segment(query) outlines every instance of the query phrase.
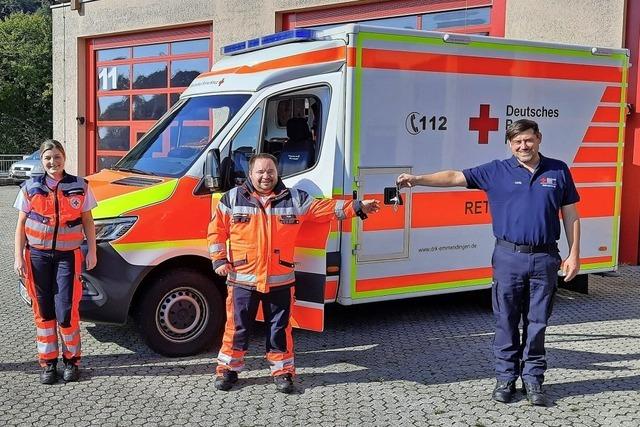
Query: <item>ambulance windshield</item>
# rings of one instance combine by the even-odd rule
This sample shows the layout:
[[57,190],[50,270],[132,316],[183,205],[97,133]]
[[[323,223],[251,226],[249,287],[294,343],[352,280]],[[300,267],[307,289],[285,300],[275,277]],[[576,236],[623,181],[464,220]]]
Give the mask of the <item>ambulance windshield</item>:
[[206,148],[210,142],[238,112],[251,96],[246,94],[219,94],[188,99],[163,118],[158,125],[142,137],[136,146],[116,164],[111,168],[115,170],[129,171],[143,174],[176,177],[182,176]]

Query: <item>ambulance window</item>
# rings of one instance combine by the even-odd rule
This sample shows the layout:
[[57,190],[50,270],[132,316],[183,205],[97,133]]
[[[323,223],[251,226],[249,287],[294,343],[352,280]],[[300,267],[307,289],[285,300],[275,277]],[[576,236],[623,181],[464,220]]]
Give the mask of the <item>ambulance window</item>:
[[281,176],[286,177],[310,169],[316,164],[321,140],[320,133],[323,121],[322,115],[323,111],[321,99],[328,100],[329,89],[324,87],[307,89],[304,93],[281,95],[268,100],[265,118],[265,127],[263,137],[263,151],[274,155],[279,160],[279,172]]
[[262,121],[262,108],[259,106],[236,134],[230,143],[230,152],[231,154],[229,158],[233,181],[237,184],[241,184],[248,176],[248,166],[251,156],[257,152],[257,148],[260,138],[260,133]]

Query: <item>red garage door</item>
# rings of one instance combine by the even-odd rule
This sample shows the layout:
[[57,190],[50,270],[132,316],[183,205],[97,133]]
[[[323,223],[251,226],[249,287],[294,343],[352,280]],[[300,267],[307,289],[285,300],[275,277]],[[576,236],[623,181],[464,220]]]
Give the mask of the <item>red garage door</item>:
[[88,44],[87,155],[88,174],[109,167],[119,160],[162,115],[178,100],[179,96],[197,75],[210,69],[212,62],[212,34],[210,25],[91,39]]

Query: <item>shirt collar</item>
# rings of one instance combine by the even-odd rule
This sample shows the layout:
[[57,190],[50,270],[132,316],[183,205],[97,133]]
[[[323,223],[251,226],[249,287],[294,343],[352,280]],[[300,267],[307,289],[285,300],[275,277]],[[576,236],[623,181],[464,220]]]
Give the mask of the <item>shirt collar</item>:
[[[507,163],[513,168],[519,167],[522,166],[515,156],[513,154],[512,157],[508,159],[507,158]],[[536,170],[540,170],[542,168],[546,165],[546,158],[540,153],[538,153],[540,158],[538,165],[536,169]]]
[[[279,176],[278,181],[272,192],[270,196],[274,196],[274,198],[280,197],[289,191]],[[243,190],[245,194],[245,197],[249,198],[252,194],[256,195],[253,197],[259,198],[258,194],[252,184],[248,177],[242,185]]]

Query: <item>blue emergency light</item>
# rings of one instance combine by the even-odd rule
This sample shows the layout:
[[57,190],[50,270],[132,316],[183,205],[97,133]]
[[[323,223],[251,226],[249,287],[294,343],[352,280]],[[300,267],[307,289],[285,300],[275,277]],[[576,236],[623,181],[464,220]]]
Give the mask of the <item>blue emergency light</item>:
[[221,48],[221,54],[224,55],[229,56],[274,46],[293,42],[318,40],[316,36],[316,31],[314,30],[301,28],[276,33],[265,36],[227,45]]

